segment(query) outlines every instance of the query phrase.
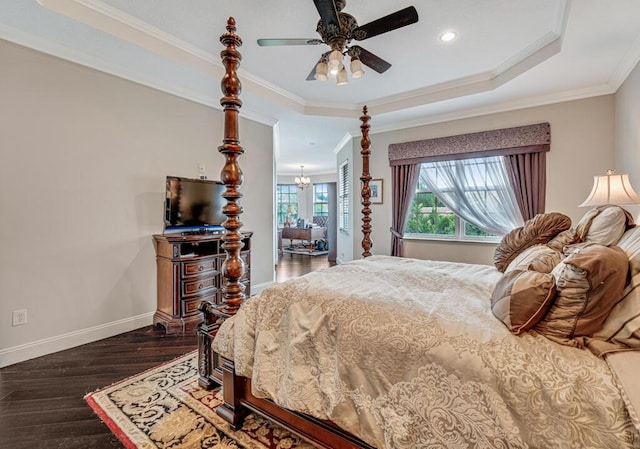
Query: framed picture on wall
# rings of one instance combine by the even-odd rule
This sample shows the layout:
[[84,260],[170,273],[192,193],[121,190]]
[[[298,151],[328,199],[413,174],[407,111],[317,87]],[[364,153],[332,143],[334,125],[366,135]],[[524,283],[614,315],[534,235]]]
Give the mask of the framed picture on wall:
[[373,204],[383,204],[383,179],[372,179],[369,184],[371,191],[370,202]]

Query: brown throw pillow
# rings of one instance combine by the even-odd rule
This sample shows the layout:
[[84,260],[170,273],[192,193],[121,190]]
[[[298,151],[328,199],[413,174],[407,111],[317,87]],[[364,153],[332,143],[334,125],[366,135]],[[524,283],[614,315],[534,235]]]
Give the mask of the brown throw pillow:
[[548,310],[555,298],[556,293],[555,278],[550,274],[531,271],[514,270],[506,273],[497,283],[491,298],[492,312],[499,320],[503,322],[512,333],[519,334],[528,330],[535,326]]
[[557,296],[555,301],[548,312],[534,329],[553,340],[566,345],[583,347],[584,343],[582,337],[590,336],[599,331],[612,309],[621,299],[627,278],[629,264],[627,256],[618,246],[607,247],[599,244],[588,243],[571,247],[572,253],[551,272],[556,277]]
[[571,219],[566,215],[559,213],[547,213],[537,215],[533,218],[525,222],[524,226],[515,229],[504,236],[494,252],[494,264],[499,271],[504,272],[507,268],[510,262],[519,254],[527,248],[537,244],[545,244],[555,236],[561,232],[570,228],[571,224]]

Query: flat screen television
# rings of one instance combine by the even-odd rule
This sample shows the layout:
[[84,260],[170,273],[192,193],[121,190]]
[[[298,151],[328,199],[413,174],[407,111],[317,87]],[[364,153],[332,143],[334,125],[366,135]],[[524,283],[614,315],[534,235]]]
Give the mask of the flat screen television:
[[224,185],[218,181],[185,178],[167,175],[166,182],[164,222],[165,226],[165,233],[194,233],[217,232],[223,231],[222,224],[226,218],[222,213],[222,206],[227,202],[221,195],[224,190]]

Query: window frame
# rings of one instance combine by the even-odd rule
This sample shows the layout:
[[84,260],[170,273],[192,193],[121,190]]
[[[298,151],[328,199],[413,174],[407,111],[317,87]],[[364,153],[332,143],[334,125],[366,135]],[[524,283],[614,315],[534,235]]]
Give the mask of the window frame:
[[[455,232],[452,234],[439,234],[415,233],[404,232],[404,239],[411,240],[423,240],[446,241],[468,242],[481,243],[487,243],[492,244],[499,243],[503,236],[499,235],[479,236],[469,236],[465,234],[466,224],[474,225],[453,212],[454,218],[454,224]],[[417,184],[412,202],[411,209],[418,193],[422,193],[433,194],[438,201],[441,200],[432,192],[425,188],[420,189]],[[420,171],[426,163],[420,163]],[[409,219],[405,225],[405,231],[409,223]]]
[[[329,211],[329,187],[327,183],[317,183],[313,185],[313,216],[317,216],[328,217]],[[326,201],[316,201],[318,193],[320,190],[319,194],[324,194]],[[321,205],[322,212],[319,216],[316,212],[316,205]]]
[[[298,191],[298,187],[294,184],[290,184],[284,183],[282,184],[277,184],[276,189],[276,218],[278,227],[284,227],[285,223],[286,215],[287,215],[286,211],[290,206],[294,207],[296,212],[291,217],[294,223],[296,223],[299,210]],[[282,195],[287,195],[289,202],[284,202],[280,200]],[[286,204],[285,212],[281,213],[280,210],[280,204]],[[280,221],[280,215],[284,213],[283,222]],[[282,187],[287,187],[287,192],[282,192]],[[291,202],[291,197],[295,195],[295,202]]]
[[349,225],[350,213],[349,209],[350,205],[349,191],[350,187],[349,172],[349,161],[348,159],[340,164],[338,173],[339,177],[338,188],[338,230],[346,234],[349,234]]

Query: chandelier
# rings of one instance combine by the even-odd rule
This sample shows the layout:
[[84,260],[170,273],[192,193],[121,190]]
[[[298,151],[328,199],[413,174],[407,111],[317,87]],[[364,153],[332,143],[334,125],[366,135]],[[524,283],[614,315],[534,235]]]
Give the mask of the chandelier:
[[303,189],[311,184],[311,181],[309,177],[305,177],[303,171],[303,165],[301,165],[301,174],[299,177],[295,177],[294,183],[298,186],[298,188],[302,190]]

